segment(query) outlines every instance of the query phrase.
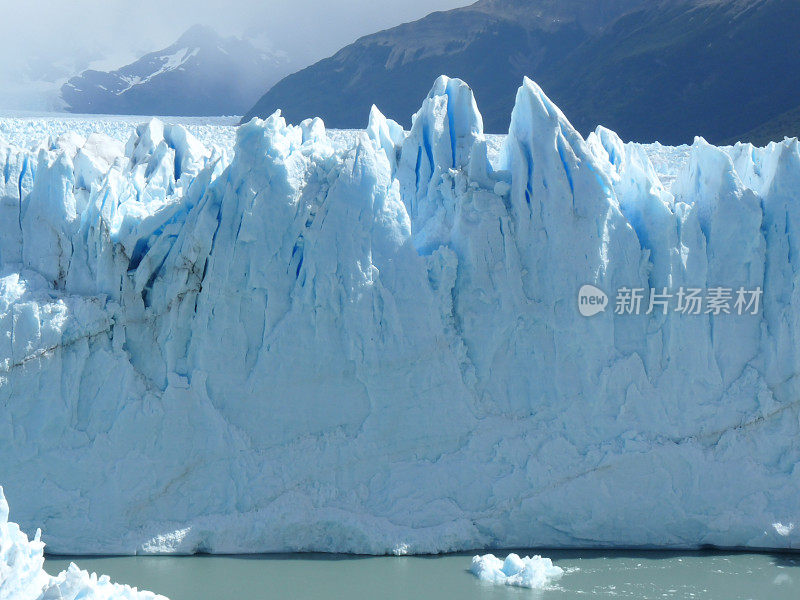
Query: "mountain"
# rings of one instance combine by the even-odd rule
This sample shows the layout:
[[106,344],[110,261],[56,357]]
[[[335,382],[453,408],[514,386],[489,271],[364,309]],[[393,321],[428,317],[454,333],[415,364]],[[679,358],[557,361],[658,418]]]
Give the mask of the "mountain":
[[783,136],[796,137],[800,137],[800,104],[795,108],[780,114],[744,134],[743,139],[747,139],[752,143],[761,146],[765,145],[771,141],[778,140]]
[[174,44],[163,50],[151,53],[128,65],[111,72],[88,70],[69,80],[61,89],[61,96],[72,112],[87,113],[204,116],[242,114],[258,97],[265,87],[269,87],[291,70],[288,60],[279,54],[260,51],[247,41],[235,38],[223,38],[207,27],[194,26],[182,35]]
[[515,94],[523,75],[535,75],[560,60],[619,14],[641,4],[645,0],[607,0],[591,3],[581,0],[483,0],[468,7],[431,14],[420,20],[362,38],[334,55],[280,81],[248,113],[245,120],[255,116],[265,116],[280,108],[288,119],[295,122],[307,117],[320,116],[330,127],[349,128],[364,127],[364,117],[373,103],[389,116],[408,127],[419,97],[426,95],[429,83],[443,72],[469,81],[487,116],[487,131],[506,132]]
[[619,132],[624,138],[649,141],[656,139],[669,143],[691,142],[693,135],[701,135],[715,143],[733,143],[737,141],[765,142],[800,135],[797,121],[777,122],[779,116],[798,107],[800,94],[800,3],[796,0],[697,0],[679,3],[673,0],[658,3],[622,17],[596,37],[579,48],[560,65],[562,76],[554,78],[550,91],[580,130],[587,131],[602,123]]
[[487,132],[506,133],[515,91],[523,76],[534,77],[567,112],[584,135],[600,123],[619,131],[624,138],[677,144],[690,141],[696,133],[721,144],[738,138],[764,140],[799,134],[796,119],[786,128],[784,119],[751,138],[761,126],[796,108],[800,84],[800,38],[796,34],[800,5],[796,0],[593,0],[521,0],[482,0],[468,7],[439,13],[361,39],[332,56],[278,82],[244,117],[265,116],[279,108],[293,122],[311,116],[321,116],[330,127],[363,127],[363,115],[372,103],[408,128],[416,102],[430,79],[443,72],[469,81],[485,111]]

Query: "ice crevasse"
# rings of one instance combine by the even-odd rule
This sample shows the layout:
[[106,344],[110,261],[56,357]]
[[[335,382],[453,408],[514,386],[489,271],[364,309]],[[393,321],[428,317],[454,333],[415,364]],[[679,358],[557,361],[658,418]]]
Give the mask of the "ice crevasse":
[[[533,81],[524,80],[498,157],[492,155],[471,89],[459,80],[440,77],[406,132],[375,109],[352,143],[335,143],[319,119],[288,126],[279,114],[240,126],[233,155],[207,146],[180,127],[152,121],[138,127],[125,149],[100,136],[65,136],[33,152],[0,142],[0,476],[23,530],[45,529],[50,550],[60,553],[149,553],[319,551],[374,553],[439,552],[483,547],[612,546],[799,548],[800,533],[791,526],[800,512],[800,361],[795,340],[800,339],[800,153],[797,141],[719,149],[698,138],[671,188],[664,188],[643,149],[600,127],[585,140]],[[587,319],[578,312],[577,291],[587,283],[602,290],[725,287],[763,290],[763,305],[756,315],[615,314],[611,308]]]

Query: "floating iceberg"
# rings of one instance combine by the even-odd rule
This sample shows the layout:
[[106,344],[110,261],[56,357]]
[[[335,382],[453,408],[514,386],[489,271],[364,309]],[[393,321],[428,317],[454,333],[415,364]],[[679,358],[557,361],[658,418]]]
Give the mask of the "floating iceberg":
[[44,559],[43,553],[44,545],[40,540],[41,531],[37,530],[33,540],[29,540],[16,523],[8,522],[9,508],[1,486],[0,489],[0,600],[168,600],[163,596],[138,590],[129,586],[112,583],[108,576],[98,576],[81,570],[73,563],[64,571],[53,577],[49,576],[43,569]]
[[[644,148],[600,127],[585,140],[534,82],[525,80],[517,96],[508,137],[487,139],[472,91],[461,81],[441,77],[406,132],[374,108],[365,132],[327,132],[319,119],[291,126],[278,114],[239,127],[233,151],[156,120],[137,127],[124,147],[106,137],[62,136],[43,145],[0,145],[0,473],[24,530],[47,529],[49,548],[58,553],[149,553],[323,551],[370,553],[439,552],[481,547],[611,546],[799,548],[800,529],[779,532],[770,524],[796,521],[800,460],[800,280],[800,154],[797,141],[719,149],[698,139],[664,185]],[[717,287],[763,291],[757,314],[615,311],[614,291],[644,289],[643,308],[660,292]],[[577,292],[586,284],[608,295],[609,307],[587,319],[579,314]]]
[[537,589],[545,588],[561,578],[564,573],[563,569],[554,565],[550,559],[539,555],[522,558],[514,553],[510,553],[504,561],[491,554],[481,556],[477,555],[473,557],[470,571],[481,580],[495,584]]

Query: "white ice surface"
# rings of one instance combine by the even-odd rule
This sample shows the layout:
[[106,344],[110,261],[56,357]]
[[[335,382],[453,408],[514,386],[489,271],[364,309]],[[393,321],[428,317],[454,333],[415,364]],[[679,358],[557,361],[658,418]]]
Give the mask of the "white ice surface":
[[[28,149],[48,147],[61,136],[68,134],[76,134],[86,138],[93,133],[100,133],[124,143],[130,138],[136,127],[146,119],[140,116],[112,115],[86,115],[63,113],[52,113],[44,115],[19,111],[0,111],[0,138],[8,144]],[[163,120],[182,126],[209,146],[219,146],[232,150],[235,140],[236,127],[239,117],[164,117]]]
[[[24,530],[46,529],[49,548],[58,553],[239,552],[314,550],[373,553],[434,552],[483,547],[580,546],[727,546],[799,548],[800,529],[773,528],[773,523],[796,523],[800,493],[800,356],[796,350],[799,326],[800,156],[796,139],[760,149],[743,144],[723,151],[698,140],[690,149],[650,149],[623,141],[602,127],[584,140],[535,84],[526,80],[518,94],[509,136],[486,138],[472,93],[462,82],[441,78],[406,133],[374,109],[365,132],[326,132],[320,120],[290,126],[278,115],[234,129],[112,121],[0,121],[16,143],[0,143],[0,474]],[[764,287],[764,308],[758,316],[615,315],[610,310],[586,320],[577,311],[576,293],[584,283],[603,288]]]
[[521,557],[514,553],[510,553],[504,561],[491,554],[473,556],[470,571],[480,580],[499,585],[504,585],[534,589],[544,589],[560,579],[564,573],[563,569],[553,564],[551,559],[537,555]]
[[44,558],[43,551],[45,544],[40,541],[41,533],[38,529],[33,539],[29,540],[16,523],[9,521],[9,507],[0,485],[0,600],[169,600],[163,596],[111,582],[108,576],[101,576],[81,570],[73,563],[65,570],[52,578],[43,570]]

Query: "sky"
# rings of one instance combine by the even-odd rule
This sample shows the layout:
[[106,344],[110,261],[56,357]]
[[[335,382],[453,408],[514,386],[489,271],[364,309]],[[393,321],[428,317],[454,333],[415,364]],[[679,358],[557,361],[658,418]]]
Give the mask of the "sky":
[[472,4],[470,0],[102,0],[0,0],[0,108],[36,110],[54,108],[56,90],[65,78],[89,67],[105,70],[120,67],[146,53],[169,46],[189,27],[198,23],[212,27],[221,34],[250,37],[265,47],[284,52],[293,64],[302,67],[327,56],[361,36],[421,17],[431,12]]

